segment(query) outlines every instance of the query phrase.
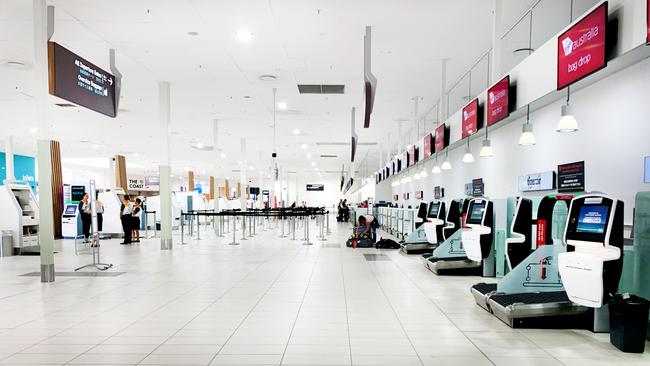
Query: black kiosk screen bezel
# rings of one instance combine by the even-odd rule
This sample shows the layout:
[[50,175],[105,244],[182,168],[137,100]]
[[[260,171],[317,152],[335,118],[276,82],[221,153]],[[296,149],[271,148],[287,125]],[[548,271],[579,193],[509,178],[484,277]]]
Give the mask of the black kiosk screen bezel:
[[[604,197],[584,197],[577,200],[574,200],[568,217],[566,233],[566,240],[600,243],[605,244],[605,239],[610,229],[609,224],[613,214],[612,210],[614,203],[611,199]],[[579,232],[577,229],[579,216],[583,207],[587,206],[604,206],[608,208],[608,214],[606,218],[603,233],[597,233]],[[600,199],[599,202],[591,202],[587,203],[589,199]]]
[[[483,200],[478,201],[474,200],[475,201],[471,201],[468,208],[468,212],[466,220],[466,224],[478,224],[478,225],[482,224],[484,216],[485,216],[485,211],[487,208],[487,201]],[[479,206],[483,208],[483,212],[479,220],[476,220],[472,219],[472,214],[476,206]]]

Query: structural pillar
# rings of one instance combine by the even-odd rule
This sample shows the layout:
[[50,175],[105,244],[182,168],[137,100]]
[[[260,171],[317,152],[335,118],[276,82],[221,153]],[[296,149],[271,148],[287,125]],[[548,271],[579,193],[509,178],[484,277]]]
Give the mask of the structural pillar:
[[54,236],[53,203],[50,141],[47,136],[49,130],[47,101],[49,88],[48,73],[48,55],[47,50],[49,37],[48,20],[49,17],[53,23],[53,6],[51,10],[52,16],[48,17],[48,7],[45,0],[33,0],[33,32],[35,84],[36,115],[39,134],[37,145],[38,174],[39,178],[38,186],[39,204],[39,231],[38,235],[40,250],[40,262],[41,282],[47,283],[55,281],[54,258]]
[[13,141],[13,136],[8,136],[5,141],[5,152],[6,178],[7,182],[15,180],[14,164]]
[[240,188],[241,190],[240,199],[242,211],[246,211],[247,207],[248,190],[247,187],[248,183],[247,178],[247,174],[248,166],[246,154],[246,139],[241,137],[240,144],[241,142],[241,147],[242,165],[240,171]]
[[161,140],[161,155],[159,168],[160,184],[160,206],[161,214],[160,219],[161,229],[160,233],[161,241],[161,250],[169,250],[173,249],[172,232],[172,218],[171,195],[171,161],[169,140],[170,118],[170,86],[169,82],[161,81],[158,86],[159,92],[159,112]]

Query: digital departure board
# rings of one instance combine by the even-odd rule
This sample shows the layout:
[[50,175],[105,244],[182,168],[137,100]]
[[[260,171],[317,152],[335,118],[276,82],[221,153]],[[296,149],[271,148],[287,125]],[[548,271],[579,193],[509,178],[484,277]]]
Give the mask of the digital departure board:
[[111,74],[60,45],[53,42],[48,42],[49,93],[53,95],[111,117],[116,117],[116,93],[115,89],[116,83],[115,77]]

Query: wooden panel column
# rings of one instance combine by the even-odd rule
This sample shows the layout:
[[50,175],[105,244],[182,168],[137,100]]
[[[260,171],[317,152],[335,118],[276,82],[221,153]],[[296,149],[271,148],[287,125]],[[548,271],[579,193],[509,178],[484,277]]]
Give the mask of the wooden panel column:
[[210,192],[209,190],[211,199],[215,199],[216,201],[215,188],[215,183],[214,176],[210,176],[209,180]]
[[239,181],[237,184],[236,192],[236,196],[237,198],[241,198],[241,184]]
[[231,194],[229,181],[227,178],[225,181],[225,196],[227,200],[230,200],[231,198]]
[[122,188],[125,193],[128,193],[128,184],[126,168],[126,160],[124,156],[120,155],[115,155],[114,162],[115,160],[115,187]]
[[56,238],[62,238],[62,224],[61,219],[64,208],[64,195],[62,173],[62,169],[60,149],[60,143],[57,141],[50,141],[51,171],[52,204],[54,236]]
[[189,192],[193,192],[194,190],[194,172],[192,171],[188,171],[188,190]]

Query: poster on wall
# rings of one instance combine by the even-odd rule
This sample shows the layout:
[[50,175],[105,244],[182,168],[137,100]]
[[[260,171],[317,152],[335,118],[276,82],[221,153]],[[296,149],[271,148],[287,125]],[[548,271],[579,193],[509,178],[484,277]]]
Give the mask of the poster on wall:
[[580,192],[585,191],[585,165],[584,161],[558,165],[557,174],[557,186],[558,192]]
[[[34,157],[14,154],[14,176],[16,180],[27,182],[34,192],[36,189],[36,183],[35,174],[36,170]],[[6,178],[6,156],[4,152],[0,152],[0,185]]]
[[461,123],[462,131],[462,138],[465,138],[473,134],[478,131],[479,125],[479,107],[478,98],[476,98],[462,109],[462,125]]
[[477,178],[479,179],[473,179],[471,184],[472,186],[472,196],[475,197],[483,197],[485,192],[484,191],[484,183],[482,178]]
[[398,194],[394,194],[393,197],[393,201],[397,201],[399,200],[399,196]]
[[49,93],[56,96],[110,117],[116,117],[116,81],[113,75],[62,46],[53,42],[48,42]]
[[449,141],[448,130],[445,123],[438,126],[435,130],[434,135],[435,143],[434,147],[436,153],[442,152],[446,146],[447,148]]
[[408,150],[408,165],[409,167],[415,164],[416,160],[415,146],[411,146]]
[[607,66],[606,51],[606,28],[608,13],[608,2],[606,1],[599,6],[576,23],[559,36],[557,40],[557,91]]
[[428,134],[424,137],[423,142],[423,159],[425,159],[431,156],[432,152],[432,134]]
[[509,116],[509,97],[510,77],[508,75],[488,89],[487,96],[487,124],[490,126],[499,121]]
[[324,184],[307,184],[306,187],[306,191],[324,191]]
[[471,197],[473,192],[472,183],[466,183],[464,186],[465,195],[469,197]]
[[544,172],[527,174],[518,177],[518,188],[520,192],[542,191],[547,190],[551,190],[555,189],[555,179],[556,179],[554,171],[546,171]]

